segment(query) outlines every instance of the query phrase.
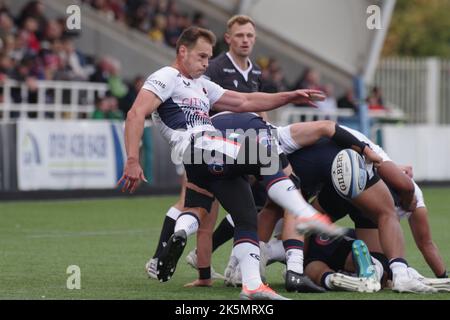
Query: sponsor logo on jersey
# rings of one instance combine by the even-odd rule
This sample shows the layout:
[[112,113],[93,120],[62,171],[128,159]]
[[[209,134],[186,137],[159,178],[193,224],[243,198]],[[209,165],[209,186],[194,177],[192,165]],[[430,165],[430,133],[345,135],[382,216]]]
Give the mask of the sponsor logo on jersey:
[[189,87],[190,86],[190,82],[188,81],[184,81],[183,79],[183,82],[185,86],[185,87]]
[[261,71],[257,70],[252,70],[252,73],[256,75],[260,75],[261,73]]
[[152,83],[158,86],[159,86],[164,89],[166,88],[166,84],[161,81],[160,81],[156,79],[150,79],[152,80],[148,80]]
[[223,72],[230,73],[236,73],[236,70],[235,69],[223,68]]
[[203,87],[203,91],[206,96],[208,94],[206,88]]

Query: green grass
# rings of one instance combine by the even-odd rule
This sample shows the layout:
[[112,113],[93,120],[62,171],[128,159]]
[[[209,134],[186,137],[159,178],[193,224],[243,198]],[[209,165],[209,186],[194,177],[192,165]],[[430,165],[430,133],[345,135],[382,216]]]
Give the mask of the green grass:
[[[186,264],[183,257],[172,280],[162,284],[147,278],[143,266],[154,251],[166,210],[175,201],[176,197],[149,197],[141,198],[71,201],[9,202],[0,204],[0,299],[218,299],[238,299],[239,289],[224,287],[222,282],[216,282],[212,288],[183,288],[184,284],[195,279],[197,273]],[[424,189],[429,209],[434,239],[438,246],[448,266],[450,261],[450,189],[428,189]],[[399,294],[385,290],[375,294],[338,293],[314,294],[289,294],[285,292],[281,276],[281,264],[268,267],[268,280],[272,287],[289,297],[295,299],[450,299],[450,294],[423,295]],[[408,242],[407,257],[411,264],[426,276],[433,276],[420,253],[416,250],[406,222],[402,222]],[[66,270],[69,265],[78,265],[81,269],[81,290],[68,290],[65,285],[69,275]],[[230,241],[213,255],[213,265],[222,273],[232,246]],[[195,246],[195,238],[191,237],[184,255]],[[346,219],[342,224],[350,225]]]

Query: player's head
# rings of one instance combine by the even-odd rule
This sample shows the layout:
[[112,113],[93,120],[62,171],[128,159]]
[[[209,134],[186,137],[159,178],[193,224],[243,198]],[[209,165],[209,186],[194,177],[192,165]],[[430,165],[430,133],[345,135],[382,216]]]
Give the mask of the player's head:
[[208,61],[212,54],[212,49],[216,41],[215,35],[209,30],[202,28],[193,26],[185,29],[178,39],[176,44],[177,62],[182,69],[183,72],[188,74],[192,78],[198,78],[205,72],[208,65]]
[[231,52],[236,55],[242,57],[246,57],[250,56],[254,46],[256,38],[256,33],[255,24],[253,20],[248,16],[244,15],[235,15],[228,20],[227,27],[227,31],[225,34],[225,40],[228,45]]

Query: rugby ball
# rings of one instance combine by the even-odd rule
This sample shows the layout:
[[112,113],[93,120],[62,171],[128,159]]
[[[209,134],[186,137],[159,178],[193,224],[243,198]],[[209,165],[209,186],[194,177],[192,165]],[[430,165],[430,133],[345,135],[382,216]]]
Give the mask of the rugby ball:
[[358,196],[365,188],[368,176],[363,158],[355,151],[351,149],[344,149],[337,154],[333,161],[331,171],[332,183],[337,193],[342,197],[346,199],[352,199]]

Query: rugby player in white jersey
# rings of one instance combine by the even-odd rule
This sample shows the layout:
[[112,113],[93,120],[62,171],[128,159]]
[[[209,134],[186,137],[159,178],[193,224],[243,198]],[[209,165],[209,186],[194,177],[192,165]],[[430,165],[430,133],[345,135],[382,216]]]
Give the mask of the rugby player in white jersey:
[[[257,93],[241,93],[225,90],[208,80],[200,78],[208,66],[208,60],[212,55],[212,48],[215,42],[215,36],[211,31],[196,27],[191,27],[182,32],[176,47],[177,56],[172,66],[162,68],[149,76],[127,115],[125,126],[125,143],[128,158],[119,184],[123,183],[123,190],[133,192],[141,181],[146,181],[139,160],[139,144],[143,131],[145,117],[153,113],[153,118],[172,148],[172,159],[177,162],[183,161],[188,179],[186,193],[185,208],[176,221],[175,231],[162,253],[158,262],[158,278],[162,281],[168,281],[175,271],[176,266],[186,244],[187,237],[197,231],[202,218],[210,209],[215,197],[232,216],[236,226],[233,252],[242,267],[242,289],[240,297],[244,299],[284,299],[262,283],[259,272],[259,247],[256,231],[256,210],[246,181],[242,179],[242,174],[252,174],[262,167],[260,159],[246,172],[248,163],[236,164],[238,158],[246,150],[239,148],[249,143],[247,138],[240,144],[228,136],[224,138],[212,125],[208,113],[212,105],[218,111],[247,112],[257,112],[268,111],[289,103],[313,104],[313,99],[323,99],[322,92],[315,90],[298,90],[273,94]],[[279,170],[274,174],[263,176],[267,181],[269,197],[298,217],[298,224],[306,231],[316,231],[334,236],[343,234],[343,230],[331,223],[329,219],[308,205],[304,199],[296,192],[288,192],[296,188],[291,180],[280,173],[277,158],[269,163],[271,170],[273,165]],[[209,153],[209,158],[204,156]]]

